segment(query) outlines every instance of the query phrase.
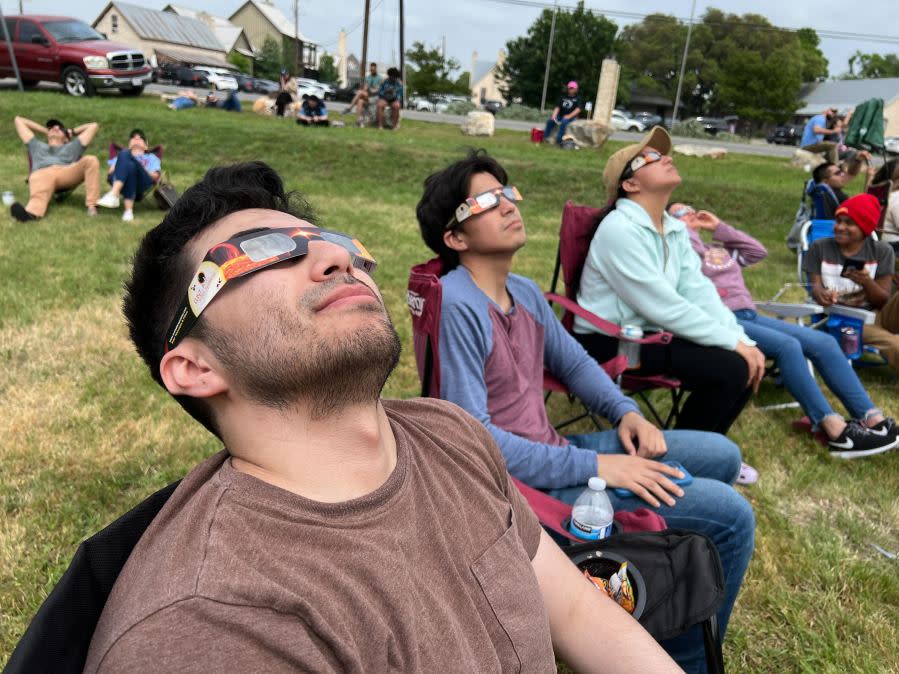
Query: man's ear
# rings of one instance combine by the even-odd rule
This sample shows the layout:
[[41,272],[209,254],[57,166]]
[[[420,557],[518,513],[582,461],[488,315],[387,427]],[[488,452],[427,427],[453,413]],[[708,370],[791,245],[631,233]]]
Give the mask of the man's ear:
[[160,363],[160,375],[167,390],[173,395],[183,395],[198,398],[208,398],[226,392],[229,388],[228,383],[221,373],[223,367],[212,355],[207,347],[199,341],[187,338],[174,349],[165,354]]
[[452,250],[459,252],[463,252],[468,250],[468,244],[464,232],[457,230],[449,230],[444,232],[443,239],[445,245]]

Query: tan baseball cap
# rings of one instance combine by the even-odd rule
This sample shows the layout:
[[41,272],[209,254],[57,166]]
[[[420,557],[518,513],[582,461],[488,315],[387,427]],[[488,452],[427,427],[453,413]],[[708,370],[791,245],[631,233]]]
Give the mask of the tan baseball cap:
[[660,126],[654,126],[644,137],[640,143],[629,145],[615,152],[608,160],[603,173],[603,182],[609,200],[614,200],[617,194],[621,176],[628,164],[646,147],[651,147],[666,155],[670,153],[672,145],[671,137],[666,129]]

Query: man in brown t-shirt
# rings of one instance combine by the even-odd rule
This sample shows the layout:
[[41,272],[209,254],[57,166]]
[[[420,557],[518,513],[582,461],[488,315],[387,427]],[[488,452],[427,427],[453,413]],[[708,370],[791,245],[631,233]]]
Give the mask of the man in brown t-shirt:
[[553,671],[554,651],[579,670],[676,672],[676,666],[632,618],[586,581],[545,533],[509,479],[498,448],[480,424],[453,405],[436,400],[382,401],[379,393],[399,357],[400,344],[371,275],[375,262],[358,240],[313,226],[268,165],[253,163],[210,170],[202,182],[187,191],[158,227],[148,233],[137,252],[124,306],[132,337],[155,379],[228,447],[190,472],[140,540],[115,585],[93,637],[85,671]]

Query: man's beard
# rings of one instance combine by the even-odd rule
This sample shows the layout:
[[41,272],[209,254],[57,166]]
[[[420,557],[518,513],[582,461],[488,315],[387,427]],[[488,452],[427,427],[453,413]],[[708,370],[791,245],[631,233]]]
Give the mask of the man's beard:
[[235,387],[250,399],[264,406],[285,411],[302,406],[307,408],[313,420],[321,419],[347,406],[376,401],[388,377],[398,363],[401,350],[399,337],[381,304],[360,304],[344,312],[365,312],[371,319],[361,322],[359,329],[328,335],[303,315],[314,317],[313,308],[320,299],[345,283],[361,283],[351,276],[320,285],[302,297],[298,307],[285,307],[281,299],[257,297],[259,309],[265,309],[257,326],[240,330],[203,327],[203,339],[223,365]]

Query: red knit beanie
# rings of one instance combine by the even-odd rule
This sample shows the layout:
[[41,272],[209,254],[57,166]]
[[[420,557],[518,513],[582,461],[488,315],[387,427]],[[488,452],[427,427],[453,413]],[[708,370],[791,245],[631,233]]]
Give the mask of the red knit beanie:
[[835,213],[835,216],[846,215],[863,231],[866,236],[870,236],[874,231],[880,219],[881,211],[881,207],[877,198],[870,194],[860,194],[848,199],[839,206]]

